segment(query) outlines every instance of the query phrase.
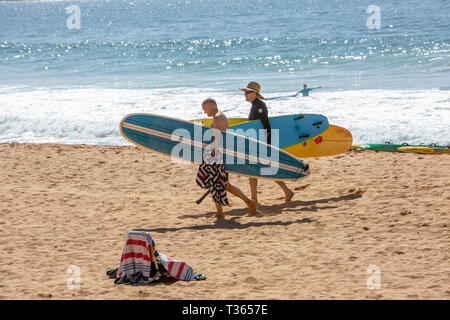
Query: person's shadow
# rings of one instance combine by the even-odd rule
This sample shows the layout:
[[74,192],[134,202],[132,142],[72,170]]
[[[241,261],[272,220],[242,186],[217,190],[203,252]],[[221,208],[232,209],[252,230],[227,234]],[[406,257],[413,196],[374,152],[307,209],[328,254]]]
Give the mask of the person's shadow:
[[[270,205],[259,205],[258,208],[259,213],[256,217],[260,217],[277,215],[283,212],[316,212],[327,209],[337,208],[337,206],[321,205],[322,204],[358,199],[362,197],[362,194],[349,194],[344,196],[308,201],[303,201],[299,200]],[[249,215],[248,208],[243,207],[230,210],[225,212],[225,216],[233,216],[240,217]],[[216,213],[212,211],[207,213],[195,214],[188,214],[178,217],[181,219],[196,218],[213,217]]]
[[[307,201],[300,200],[266,206],[260,206],[258,215],[254,217],[255,221],[244,223],[240,223],[237,219],[243,216],[249,216],[249,212],[247,208],[233,209],[225,212],[225,217],[230,216],[232,218],[218,219],[212,224],[197,225],[180,227],[172,227],[145,229],[132,229],[137,231],[154,232],[161,233],[178,231],[183,230],[240,229],[245,229],[250,227],[269,226],[286,226],[294,224],[309,223],[316,221],[316,220],[309,218],[298,219],[290,221],[257,221],[266,216],[274,216],[286,211],[295,212],[315,212],[322,210],[333,208],[337,208],[337,206],[320,206],[320,204],[350,200],[354,200],[362,197],[362,194],[350,194],[342,196],[331,198]],[[214,217],[215,212],[209,212],[200,214],[189,214],[178,217],[182,219],[195,218]],[[302,206],[301,209],[297,207]]]
[[197,230],[220,229],[245,229],[250,227],[267,226],[271,225],[286,226],[293,224],[304,223],[309,223],[315,221],[309,218],[298,219],[293,221],[254,221],[246,223],[240,223],[237,219],[240,218],[236,216],[229,219],[217,219],[213,224],[209,224],[189,226],[182,227],[176,228],[176,227],[145,229],[133,229],[133,231],[155,232],[160,233],[171,232],[183,230]]

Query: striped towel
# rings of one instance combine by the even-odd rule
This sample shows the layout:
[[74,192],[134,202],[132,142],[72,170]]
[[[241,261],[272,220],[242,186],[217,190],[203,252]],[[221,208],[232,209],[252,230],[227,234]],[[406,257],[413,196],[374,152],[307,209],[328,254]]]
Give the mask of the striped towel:
[[142,231],[129,231],[127,237],[123,251],[119,268],[117,272],[117,277],[122,277],[124,274],[133,275],[141,271],[144,277],[150,277],[152,260],[153,262],[159,254],[155,248],[155,243],[150,234]]
[[185,262],[175,260],[163,254],[160,254],[156,249],[154,240],[148,232],[133,230],[128,232],[119,267],[117,271],[116,278],[123,278],[127,276],[133,277],[138,274],[142,276],[147,282],[150,277],[153,262],[156,268],[158,264],[163,265],[169,275],[176,279],[189,281],[195,279],[193,268]]
[[189,281],[194,280],[194,272],[192,267],[186,263],[181,261],[175,260],[163,254],[160,254],[159,256],[161,263],[169,274],[176,279]]

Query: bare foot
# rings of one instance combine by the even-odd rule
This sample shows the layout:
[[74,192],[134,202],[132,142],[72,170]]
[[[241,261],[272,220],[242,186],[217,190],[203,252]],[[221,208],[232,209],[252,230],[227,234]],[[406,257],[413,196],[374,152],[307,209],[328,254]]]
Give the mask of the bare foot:
[[258,212],[256,208],[256,204],[255,200],[250,200],[249,205],[248,203],[249,210],[250,208],[250,213],[251,215],[255,215],[259,213]]
[[221,205],[215,202],[216,210],[216,218],[224,218],[224,214],[223,209]]
[[216,213],[216,218],[219,219],[224,219],[225,217],[223,213],[219,214],[220,213]]
[[285,197],[285,202],[290,202],[294,195],[294,194],[293,192],[289,190],[288,196],[287,194]]

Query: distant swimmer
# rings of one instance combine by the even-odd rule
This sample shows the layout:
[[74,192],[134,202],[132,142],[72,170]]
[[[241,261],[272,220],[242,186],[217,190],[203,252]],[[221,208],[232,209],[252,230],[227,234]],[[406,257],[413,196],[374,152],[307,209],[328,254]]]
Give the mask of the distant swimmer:
[[315,88],[307,88],[307,86],[308,85],[304,84],[304,89],[302,90],[297,91],[295,94],[286,95],[282,96],[268,97],[270,98],[264,98],[264,100],[270,100],[285,99],[287,98],[298,97],[300,93],[301,94],[304,96],[309,96],[309,92],[316,89],[321,88],[320,86]]
[[321,86],[314,88],[307,88],[307,84],[304,84],[304,86],[303,90],[298,91],[298,93],[302,93],[303,96],[309,96],[309,92],[316,89],[321,88]]

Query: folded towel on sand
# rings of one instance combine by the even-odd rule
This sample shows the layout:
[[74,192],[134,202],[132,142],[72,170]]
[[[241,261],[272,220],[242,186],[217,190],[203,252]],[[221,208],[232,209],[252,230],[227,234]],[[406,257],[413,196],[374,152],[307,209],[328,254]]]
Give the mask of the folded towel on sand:
[[115,284],[146,284],[164,277],[162,276],[186,281],[207,279],[203,274],[195,275],[192,267],[185,262],[173,259],[166,255],[159,253],[156,249],[155,242],[149,233],[142,231],[133,230],[128,232],[123,251],[119,268],[107,272],[108,276],[115,273]]

